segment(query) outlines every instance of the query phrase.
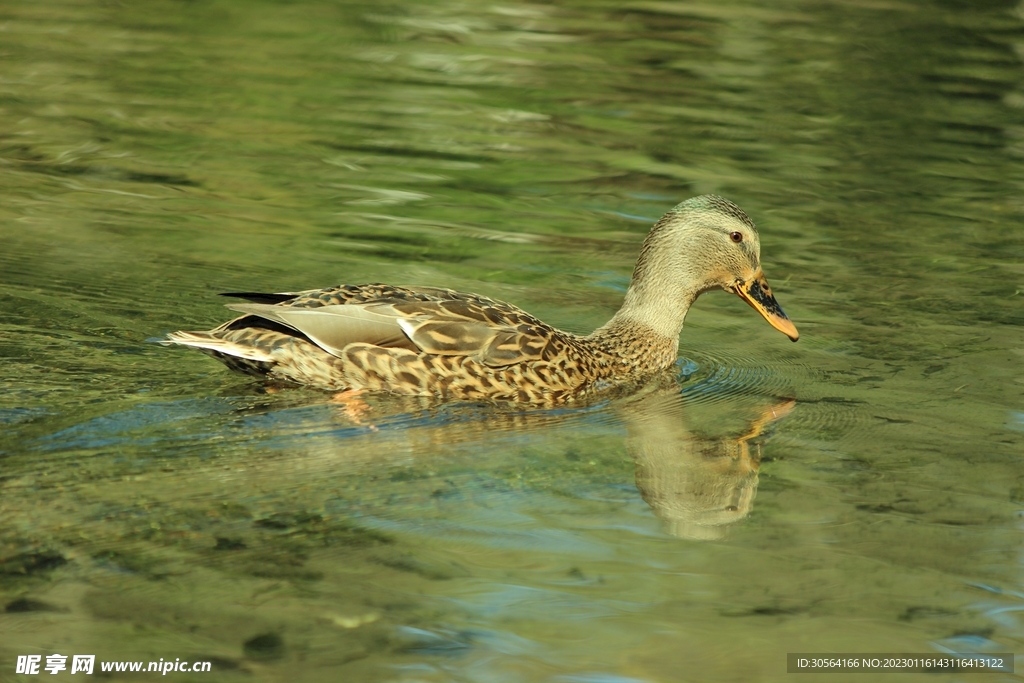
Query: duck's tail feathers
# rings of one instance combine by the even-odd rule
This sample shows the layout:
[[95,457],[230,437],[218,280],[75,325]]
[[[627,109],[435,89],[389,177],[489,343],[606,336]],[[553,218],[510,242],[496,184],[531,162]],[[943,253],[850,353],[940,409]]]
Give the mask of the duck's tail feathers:
[[266,304],[277,304],[292,300],[299,296],[300,292],[280,293],[242,292],[219,293],[219,295],[224,297],[241,298],[255,303]]
[[274,362],[270,353],[262,349],[244,345],[217,337],[208,332],[195,332],[179,331],[170,333],[159,343],[167,345],[176,344],[192,347],[216,353],[258,362]]

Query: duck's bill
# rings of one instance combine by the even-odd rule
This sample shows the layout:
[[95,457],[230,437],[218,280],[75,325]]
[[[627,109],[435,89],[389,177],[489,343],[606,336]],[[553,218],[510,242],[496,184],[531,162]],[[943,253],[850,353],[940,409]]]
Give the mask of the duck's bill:
[[751,279],[745,282],[737,282],[730,289],[757,311],[776,329],[788,336],[794,342],[799,339],[799,334],[795,326],[784,312],[772,293],[763,272],[759,270]]

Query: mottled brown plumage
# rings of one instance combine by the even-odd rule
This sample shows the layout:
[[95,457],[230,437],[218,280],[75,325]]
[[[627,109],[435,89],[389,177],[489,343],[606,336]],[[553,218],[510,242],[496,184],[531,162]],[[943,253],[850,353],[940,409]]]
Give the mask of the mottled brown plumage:
[[279,294],[249,293],[230,294],[250,301],[228,306],[244,315],[207,332],[174,332],[165,342],[196,347],[225,362],[229,367],[265,378],[331,390],[367,390],[452,399],[484,399],[554,405],[637,385],[676,361],[679,334],[687,309],[700,293],[719,286],[737,293],[795,341],[796,331],[776,303],[760,271],[758,238],[752,222],[735,204],[716,196],[703,196],[679,204],[656,224],[645,242],[624,305],[606,326],[585,337],[555,329],[509,303],[447,289],[366,284]]

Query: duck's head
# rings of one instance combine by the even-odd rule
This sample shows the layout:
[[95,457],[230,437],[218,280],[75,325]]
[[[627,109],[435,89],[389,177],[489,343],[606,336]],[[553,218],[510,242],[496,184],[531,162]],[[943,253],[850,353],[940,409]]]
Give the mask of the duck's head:
[[630,293],[637,299],[652,300],[653,289],[679,291],[673,298],[685,301],[684,311],[700,293],[719,288],[735,293],[763,316],[773,327],[787,335],[793,341],[798,341],[799,333],[775,298],[761,268],[759,237],[753,222],[737,205],[717,195],[702,195],[683,202],[672,209],[653,227],[644,244],[634,272]]

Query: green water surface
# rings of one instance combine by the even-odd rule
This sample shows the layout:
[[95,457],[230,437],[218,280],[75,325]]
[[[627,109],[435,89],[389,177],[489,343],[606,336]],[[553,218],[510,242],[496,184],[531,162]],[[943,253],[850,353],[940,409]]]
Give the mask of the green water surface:
[[[910,0],[802,0],[471,2],[164,1],[38,0],[0,4],[0,682],[51,679],[14,673],[18,655],[95,654],[98,660],[207,660],[210,674],[171,673],[165,680],[617,683],[695,681],[788,681],[787,652],[1018,652],[1024,662],[1024,8],[1013,3]],[[373,281],[453,287],[510,301],[560,327],[583,334],[616,311],[648,226],[677,201],[710,191],[732,198],[759,224],[765,273],[803,337],[794,345],[727,292],[705,294],[688,316],[676,373],[636,396],[581,408],[539,411],[370,397],[371,413],[356,423],[327,395],[304,388],[271,393],[201,354],[146,342],[176,329],[208,329],[228,317],[217,291],[283,291]],[[1020,674],[812,675],[807,680],[1020,681]]]

